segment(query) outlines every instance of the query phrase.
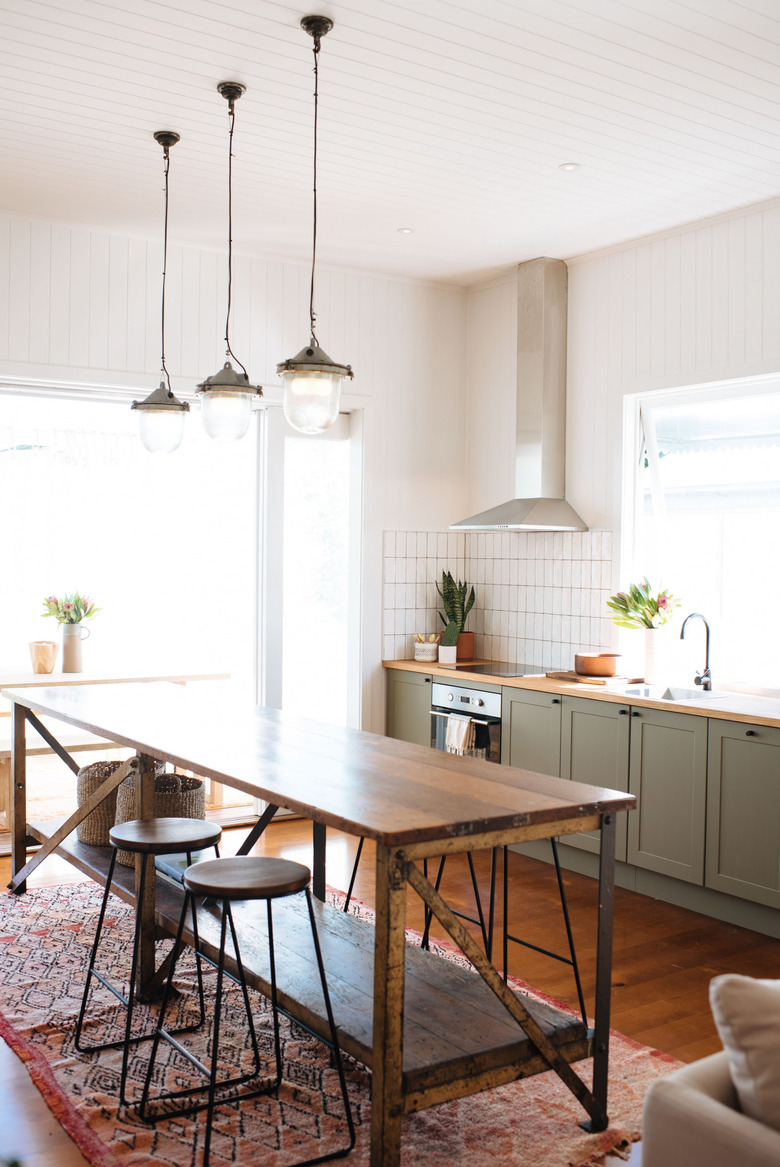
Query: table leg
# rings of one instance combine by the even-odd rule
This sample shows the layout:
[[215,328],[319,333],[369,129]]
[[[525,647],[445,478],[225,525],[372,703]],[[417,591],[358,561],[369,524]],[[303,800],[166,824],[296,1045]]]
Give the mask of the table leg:
[[[11,765],[12,771],[12,796],[10,808],[10,823],[12,838],[12,850],[11,855],[12,877],[26,865],[27,814],[26,799],[26,719],[24,706],[13,704],[13,728]],[[17,895],[26,892],[26,880],[14,889]]]
[[313,869],[312,890],[315,897],[324,903],[326,896],[326,833],[327,829],[325,825],[315,821],[313,825]]
[[607,1125],[607,1104],[613,932],[615,860],[615,814],[604,816],[602,820],[599,871],[599,887],[594,1043],[593,1079],[592,1094],[604,1113],[604,1121],[598,1124],[592,1119],[590,1130],[604,1130]]
[[389,848],[378,843],[376,865],[376,931],[375,944],[372,1089],[371,1145],[370,1164],[374,1167],[397,1167],[400,1162],[400,1139],[403,1108],[402,1077],[404,1009],[406,884],[403,866]]
[[[145,987],[153,980],[155,972],[155,865],[153,861],[147,865],[146,879],[142,880],[142,855],[137,855],[135,860],[136,876],[136,912],[141,919],[140,942],[137,969],[137,994],[143,998]],[[139,819],[154,818],[155,772],[155,759],[140,754],[141,764],[140,780],[135,791],[136,801],[136,814]]]
[[236,853],[238,855],[248,855],[269,824],[280,807],[270,803],[252,828],[248,836],[241,845]]

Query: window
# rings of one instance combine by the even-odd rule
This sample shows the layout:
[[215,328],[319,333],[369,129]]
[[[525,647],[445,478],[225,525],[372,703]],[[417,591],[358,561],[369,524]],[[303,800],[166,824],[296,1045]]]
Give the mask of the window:
[[268,409],[265,416],[266,450],[263,460],[265,491],[263,622],[264,667],[262,692],[264,703],[336,725],[359,725],[359,707],[354,680],[359,671],[358,640],[355,629],[359,614],[360,484],[352,463],[356,444],[349,415],[341,414],[334,425],[317,437],[303,436],[287,424],[280,410]]
[[8,667],[30,669],[28,643],[35,639],[60,639],[55,621],[41,616],[43,596],[79,590],[93,596],[101,611],[89,624],[91,635],[84,648],[87,669],[154,668],[229,672],[236,682],[250,683],[254,664],[256,524],[255,447],[252,436],[228,446],[209,440],[191,418],[182,447],[171,456],[151,455],[141,448],[134,417],[126,404],[51,398],[17,398],[3,396],[0,429],[0,521],[7,562],[0,584],[0,603],[14,619],[2,622],[2,655]]
[[[780,571],[780,384],[765,378],[759,382],[652,396],[641,400],[635,502],[633,574],[647,574],[653,584],[668,587],[682,600],[681,616],[695,610],[704,614],[712,627],[712,668],[716,683],[741,683],[754,687],[780,688],[780,635],[774,602]],[[695,645],[696,664],[703,664],[701,645]]]

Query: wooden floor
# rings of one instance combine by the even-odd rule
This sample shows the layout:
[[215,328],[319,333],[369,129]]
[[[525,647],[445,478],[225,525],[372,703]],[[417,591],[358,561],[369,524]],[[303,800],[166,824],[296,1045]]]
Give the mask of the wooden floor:
[[[759,977],[780,977],[780,942],[620,889],[616,890],[612,1025],[626,1035],[689,1062],[720,1049],[708,1005],[708,980],[721,972],[736,972]],[[3,1157],[18,1156],[26,1167],[78,1167],[84,1160],[52,1117],[15,1056],[0,1041],[0,1121],[3,1131]],[[521,856],[511,855],[509,877],[512,931],[534,943],[562,952],[565,938],[552,867]],[[586,997],[591,1007],[595,977],[595,944],[596,884],[588,878],[566,873],[565,880]],[[514,945],[510,946],[509,971],[555,997],[577,1006],[571,970],[548,958]],[[273,824],[255,851],[311,863],[311,825],[298,820]],[[337,832],[328,832],[327,878],[332,886],[346,888],[357,841]],[[441,890],[452,907],[472,911],[473,899],[465,859],[456,856],[449,860]],[[82,877],[71,865],[51,856],[29,882],[32,887],[79,881]],[[373,856],[367,843],[354,893],[363,903],[374,904]],[[421,930],[423,919],[421,902],[409,892],[408,924]],[[246,832],[230,830],[223,837],[222,854],[235,852]],[[0,858],[0,877],[4,886],[10,876],[10,861]],[[476,856],[479,874],[486,877],[487,858]],[[630,1167],[639,1167],[640,1150],[635,1148]]]

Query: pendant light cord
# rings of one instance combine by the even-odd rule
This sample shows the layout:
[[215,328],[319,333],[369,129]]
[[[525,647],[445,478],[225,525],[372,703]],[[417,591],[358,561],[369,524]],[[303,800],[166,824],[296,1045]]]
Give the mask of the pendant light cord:
[[313,223],[312,246],[312,261],[310,291],[310,307],[309,305],[311,340],[313,345],[318,345],[315,329],[316,319],[314,308],[315,274],[317,238],[317,165],[318,131],[318,60],[321,43],[321,39],[318,35],[313,37],[314,71],[315,86],[314,91],[314,132],[313,155]]
[[248,379],[247,369],[234,353],[231,347],[229,337],[229,330],[232,299],[232,249],[233,245],[232,228],[232,175],[233,153],[233,140],[235,121],[235,103],[232,98],[228,103],[229,121],[229,150],[228,173],[228,274],[227,307],[225,326],[226,355],[233,358]]
[[173,399],[173,393],[165,358],[165,315],[168,237],[169,189],[170,152],[168,146],[164,146],[164,182],[165,198],[164,221],[164,237],[161,306],[161,370],[167,382],[168,396]]

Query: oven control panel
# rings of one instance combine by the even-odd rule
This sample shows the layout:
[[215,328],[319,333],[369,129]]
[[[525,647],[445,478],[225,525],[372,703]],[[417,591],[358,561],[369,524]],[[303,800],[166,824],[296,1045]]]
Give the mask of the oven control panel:
[[501,694],[465,687],[433,682],[431,700],[432,707],[485,717],[501,717]]

